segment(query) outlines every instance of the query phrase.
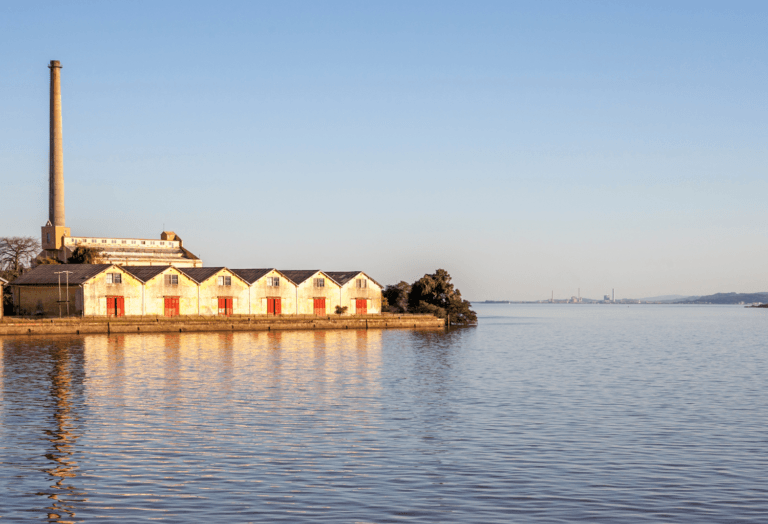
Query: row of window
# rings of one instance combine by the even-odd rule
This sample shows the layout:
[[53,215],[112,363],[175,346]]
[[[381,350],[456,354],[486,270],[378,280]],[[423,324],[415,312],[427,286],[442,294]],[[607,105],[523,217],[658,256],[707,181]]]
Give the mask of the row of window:
[[168,241],[153,241],[137,240],[115,239],[73,239],[77,243],[97,243],[108,244],[106,243],[115,244],[132,244],[170,246],[172,247],[176,245],[176,242]]

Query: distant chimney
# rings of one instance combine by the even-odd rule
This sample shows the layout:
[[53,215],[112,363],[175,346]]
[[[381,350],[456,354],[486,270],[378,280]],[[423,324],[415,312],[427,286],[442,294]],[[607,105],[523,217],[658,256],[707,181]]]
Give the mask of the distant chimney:
[[62,125],[60,74],[61,65],[59,61],[53,60],[49,64],[50,72],[50,118],[49,167],[49,220],[53,226],[65,227],[65,209],[63,161]]

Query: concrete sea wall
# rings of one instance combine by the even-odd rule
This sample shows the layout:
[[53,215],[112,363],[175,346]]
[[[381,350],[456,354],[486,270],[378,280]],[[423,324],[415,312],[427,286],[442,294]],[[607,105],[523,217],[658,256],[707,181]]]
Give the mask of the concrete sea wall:
[[201,317],[180,317],[144,316],[113,318],[26,319],[10,317],[0,318],[0,335],[88,334],[121,333],[205,332],[224,331],[314,330],[339,329],[439,328],[444,328],[445,321],[430,315],[379,315],[353,316],[335,316],[293,315],[289,317],[261,316]]

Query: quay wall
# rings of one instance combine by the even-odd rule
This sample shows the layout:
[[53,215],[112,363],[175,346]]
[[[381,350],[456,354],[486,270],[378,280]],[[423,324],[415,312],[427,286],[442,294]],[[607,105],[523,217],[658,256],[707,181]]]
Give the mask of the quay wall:
[[293,315],[288,318],[271,316],[185,317],[140,316],[116,318],[101,318],[28,319],[8,317],[0,319],[0,335],[89,334],[132,333],[196,332],[237,331],[308,330],[347,329],[436,328],[444,328],[445,320],[429,315],[404,315],[325,316],[305,315]]

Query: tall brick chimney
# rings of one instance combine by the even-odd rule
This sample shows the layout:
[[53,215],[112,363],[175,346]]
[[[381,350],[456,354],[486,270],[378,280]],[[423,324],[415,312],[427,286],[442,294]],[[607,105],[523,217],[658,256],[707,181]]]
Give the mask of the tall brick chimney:
[[53,226],[65,226],[65,211],[64,188],[62,127],[60,72],[61,66],[59,61],[53,60],[49,64],[50,72],[50,138],[49,161],[49,219]]
[[49,152],[49,221],[42,229],[42,247],[46,256],[51,256],[66,261],[66,254],[62,249],[64,242],[64,237],[70,236],[70,230],[65,225],[65,206],[63,164],[62,122],[60,73],[61,66],[59,61],[53,60],[49,64],[50,72],[50,97]]

